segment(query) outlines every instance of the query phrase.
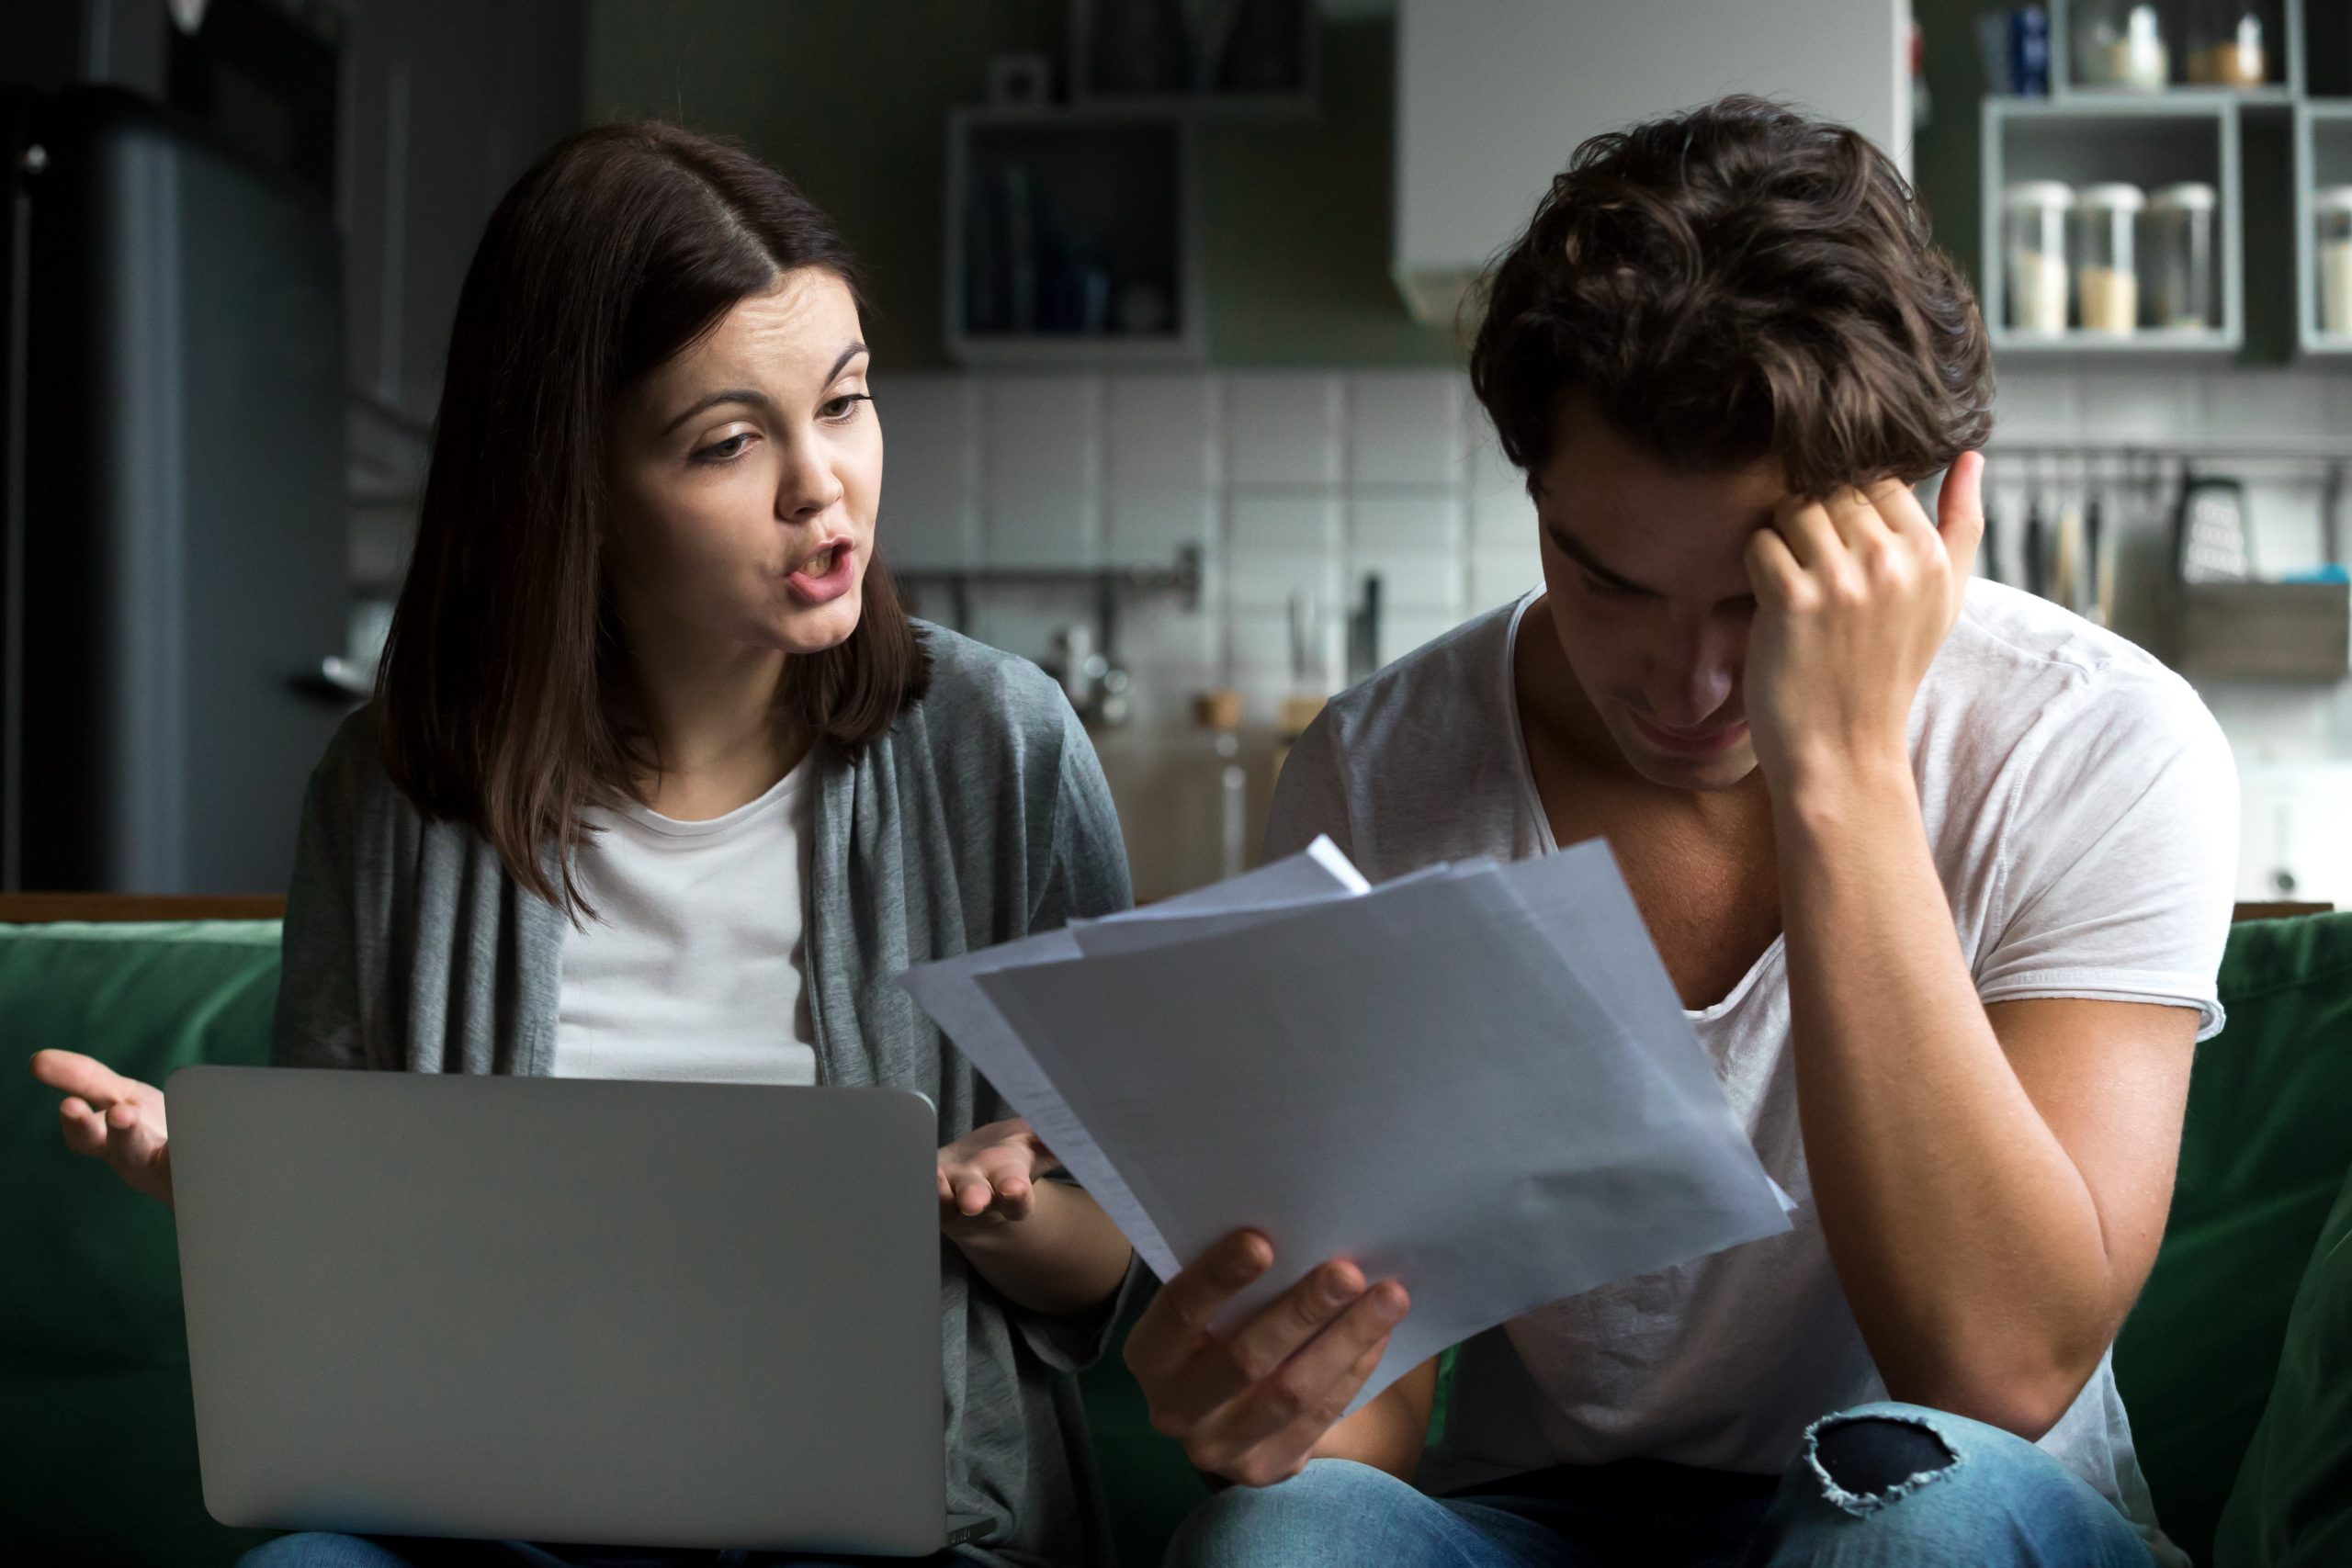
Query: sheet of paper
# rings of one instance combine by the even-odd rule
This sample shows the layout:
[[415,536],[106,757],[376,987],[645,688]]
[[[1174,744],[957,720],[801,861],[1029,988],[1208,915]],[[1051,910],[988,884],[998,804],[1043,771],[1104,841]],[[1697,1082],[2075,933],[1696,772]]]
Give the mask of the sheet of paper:
[[1307,850],[1236,878],[1099,922],[1075,921],[1072,927],[916,967],[899,982],[1083,1185],[1160,1279],[1170,1276],[1179,1265],[1150,1215],[1137,1203],[1115,1164],[1070,1110],[977,981],[979,975],[1006,969],[1073,961],[1080,956],[1075,931],[1132,920],[1216,916],[1259,905],[1291,905],[1363,893],[1370,886],[1328,837],[1319,836]]
[[[1352,1257],[1374,1277],[1402,1279],[1416,1303],[1359,1404],[1427,1356],[1537,1305],[1786,1228],[1788,1224],[1655,959],[1589,983],[1538,918],[1569,906],[1604,908],[1617,871],[1605,855],[1556,855],[1510,870],[1469,866],[1237,920],[1216,908],[1153,923],[1151,944],[1068,960],[972,968],[1004,1027],[972,1055],[1012,1099],[997,1054],[1103,1153],[1151,1235],[1128,1234],[1161,1276],[1233,1229],[1254,1224],[1275,1241],[1277,1267],[1231,1305],[1238,1318],[1329,1256]],[[1628,1020],[1665,1018],[1643,987],[1661,987],[1676,1030],[1645,1043]],[[1634,941],[1649,945],[1628,900],[1592,920],[1632,919]]]

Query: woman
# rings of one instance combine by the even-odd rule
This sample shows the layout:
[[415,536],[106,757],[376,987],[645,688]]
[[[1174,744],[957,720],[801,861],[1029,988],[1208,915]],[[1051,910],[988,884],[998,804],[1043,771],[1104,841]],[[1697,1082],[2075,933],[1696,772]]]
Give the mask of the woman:
[[[1100,1555],[1090,1470],[1068,1371],[1095,1349],[1131,1259],[1126,1244],[1082,1190],[1042,1178],[1052,1160],[895,985],[907,965],[1121,908],[1130,897],[1120,837],[1098,762],[1059,690],[1032,667],[907,617],[873,553],[883,453],[849,258],[831,222],[777,174],[731,146],[658,123],[587,130],[553,150],[500,204],[469,272],[456,318],[418,537],[372,705],[347,721],[310,783],[288,911],[272,1059],[309,1066],[868,1085],[920,1089],[939,1107],[948,1508],[1011,1517],[1009,1534],[967,1556],[998,1564],[1069,1563]],[[65,1139],[168,1202],[169,1155],[163,1095],[70,1053],[44,1052],[35,1073],[62,1091]],[[258,1549],[250,1564],[429,1562],[430,1549],[296,1535]]]

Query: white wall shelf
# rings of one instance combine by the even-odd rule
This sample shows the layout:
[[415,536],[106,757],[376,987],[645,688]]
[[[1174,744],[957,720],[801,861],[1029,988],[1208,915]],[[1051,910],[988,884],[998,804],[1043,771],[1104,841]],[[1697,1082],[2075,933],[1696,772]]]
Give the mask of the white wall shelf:
[[[1983,232],[1980,288],[1993,346],[2002,355],[2207,356],[2233,355],[2244,343],[2244,254],[2238,95],[2179,92],[2125,96],[2102,94],[2059,98],[1988,97],[1982,122]],[[2006,186],[2020,180],[2060,180],[2073,186],[2121,180],[2146,188],[2191,180],[2211,184],[2217,193],[2216,238],[2219,318],[2209,330],[2143,329],[2127,336],[2075,330],[2057,335],[2018,332],[2008,324],[2001,197]]]
[[[1069,0],[1069,92],[1073,102],[1125,110],[1219,118],[1306,118],[1319,110],[1319,32],[1316,0],[1252,0],[1232,6],[1152,7],[1102,0]],[[1198,32],[1213,19],[1223,29],[1220,37],[1204,40]]]
[[1162,366],[1198,363],[1205,351],[1197,248],[1196,153],[1191,123],[1185,117],[1084,105],[1067,107],[953,110],[947,125],[946,264],[944,274],[945,347],[963,365],[1005,367]]
[[2188,53],[2178,22],[2178,6],[2160,6],[2166,21],[2170,79],[2167,87],[2158,90],[2078,81],[2075,28],[2082,0],[2049,0],[2051,97],[2056,102],[2120,100],[2144,103],[2180,93],[2223,93],[2251,108],[2284,109],[2305,95],[2307,55],[2305,5],[2343,6],[2347,0],[2279,0],[2271,16],[2272,24],[2283,36],[2264,39],[2268,78],[2264,86],[2234,89],[2190,81]]
[[2298,347],[2306,355],[2332,358],[2352,356],[2352,333],[2329,333],[2322,331],[2319,265],[2313,201],[2316,190],[2352,184],[2352,99],[2308,102],[2297,107],[2295,125],[2294,257],[2296,272]]

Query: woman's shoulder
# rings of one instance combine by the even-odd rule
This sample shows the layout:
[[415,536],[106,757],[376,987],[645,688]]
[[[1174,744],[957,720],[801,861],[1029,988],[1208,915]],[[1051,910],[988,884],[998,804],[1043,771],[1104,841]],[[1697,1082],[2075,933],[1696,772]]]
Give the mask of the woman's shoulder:
[[1075,716],[1060,685],[1035,663],[933,624],[917,622],[930,662],[929,685],[923,697],[910,709],[935,761],[944,768],[1013,758],[1057,761]]
[[386,832],[413,832],[425,826],[422,814],[392,780],[386,767],[376,706],[372,702],[356,708],[342,720],[310,776],[307,809],[335,840]]

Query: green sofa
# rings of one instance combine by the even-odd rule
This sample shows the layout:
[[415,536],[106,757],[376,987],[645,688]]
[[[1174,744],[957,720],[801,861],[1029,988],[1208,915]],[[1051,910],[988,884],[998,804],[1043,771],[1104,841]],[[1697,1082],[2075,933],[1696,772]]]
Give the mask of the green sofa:
[[[88,1051],[127,1073],[158,1082],[185,1063],[262,1061],[277,970],[277,926],[260,921],[0,926],[0,1025],[15,1059],[0,1074],[0,1551],[9,1562],[109,1564],[226,1563],[256,1537],[214,1525],[201,1506],[170,1216],[122,1189],[103,1166],[69,1156],[58,1137],[53,1097],[30,1080],[22,1061],[41,1045]],[[2174,1211],[2154,1275],[2119,1346],[2115,1361],[2159,1511],[2171,1533],[2203,1562],[2278,1374],[2299,1287],[2352,1159],[2352,914],[2245,923],[2234,930],[2221,982],[2231,1027],[2199,1052]],[[1084,1389],[1126,1568],[1149,1568],[1174,1521],[1204,1494],[1173,1445],[1150,1431],[1138,1394],[1114,1355],[1088,1375]],[[2298,1443],[2282,1418],[2264,1432],[2270,1449]]]

